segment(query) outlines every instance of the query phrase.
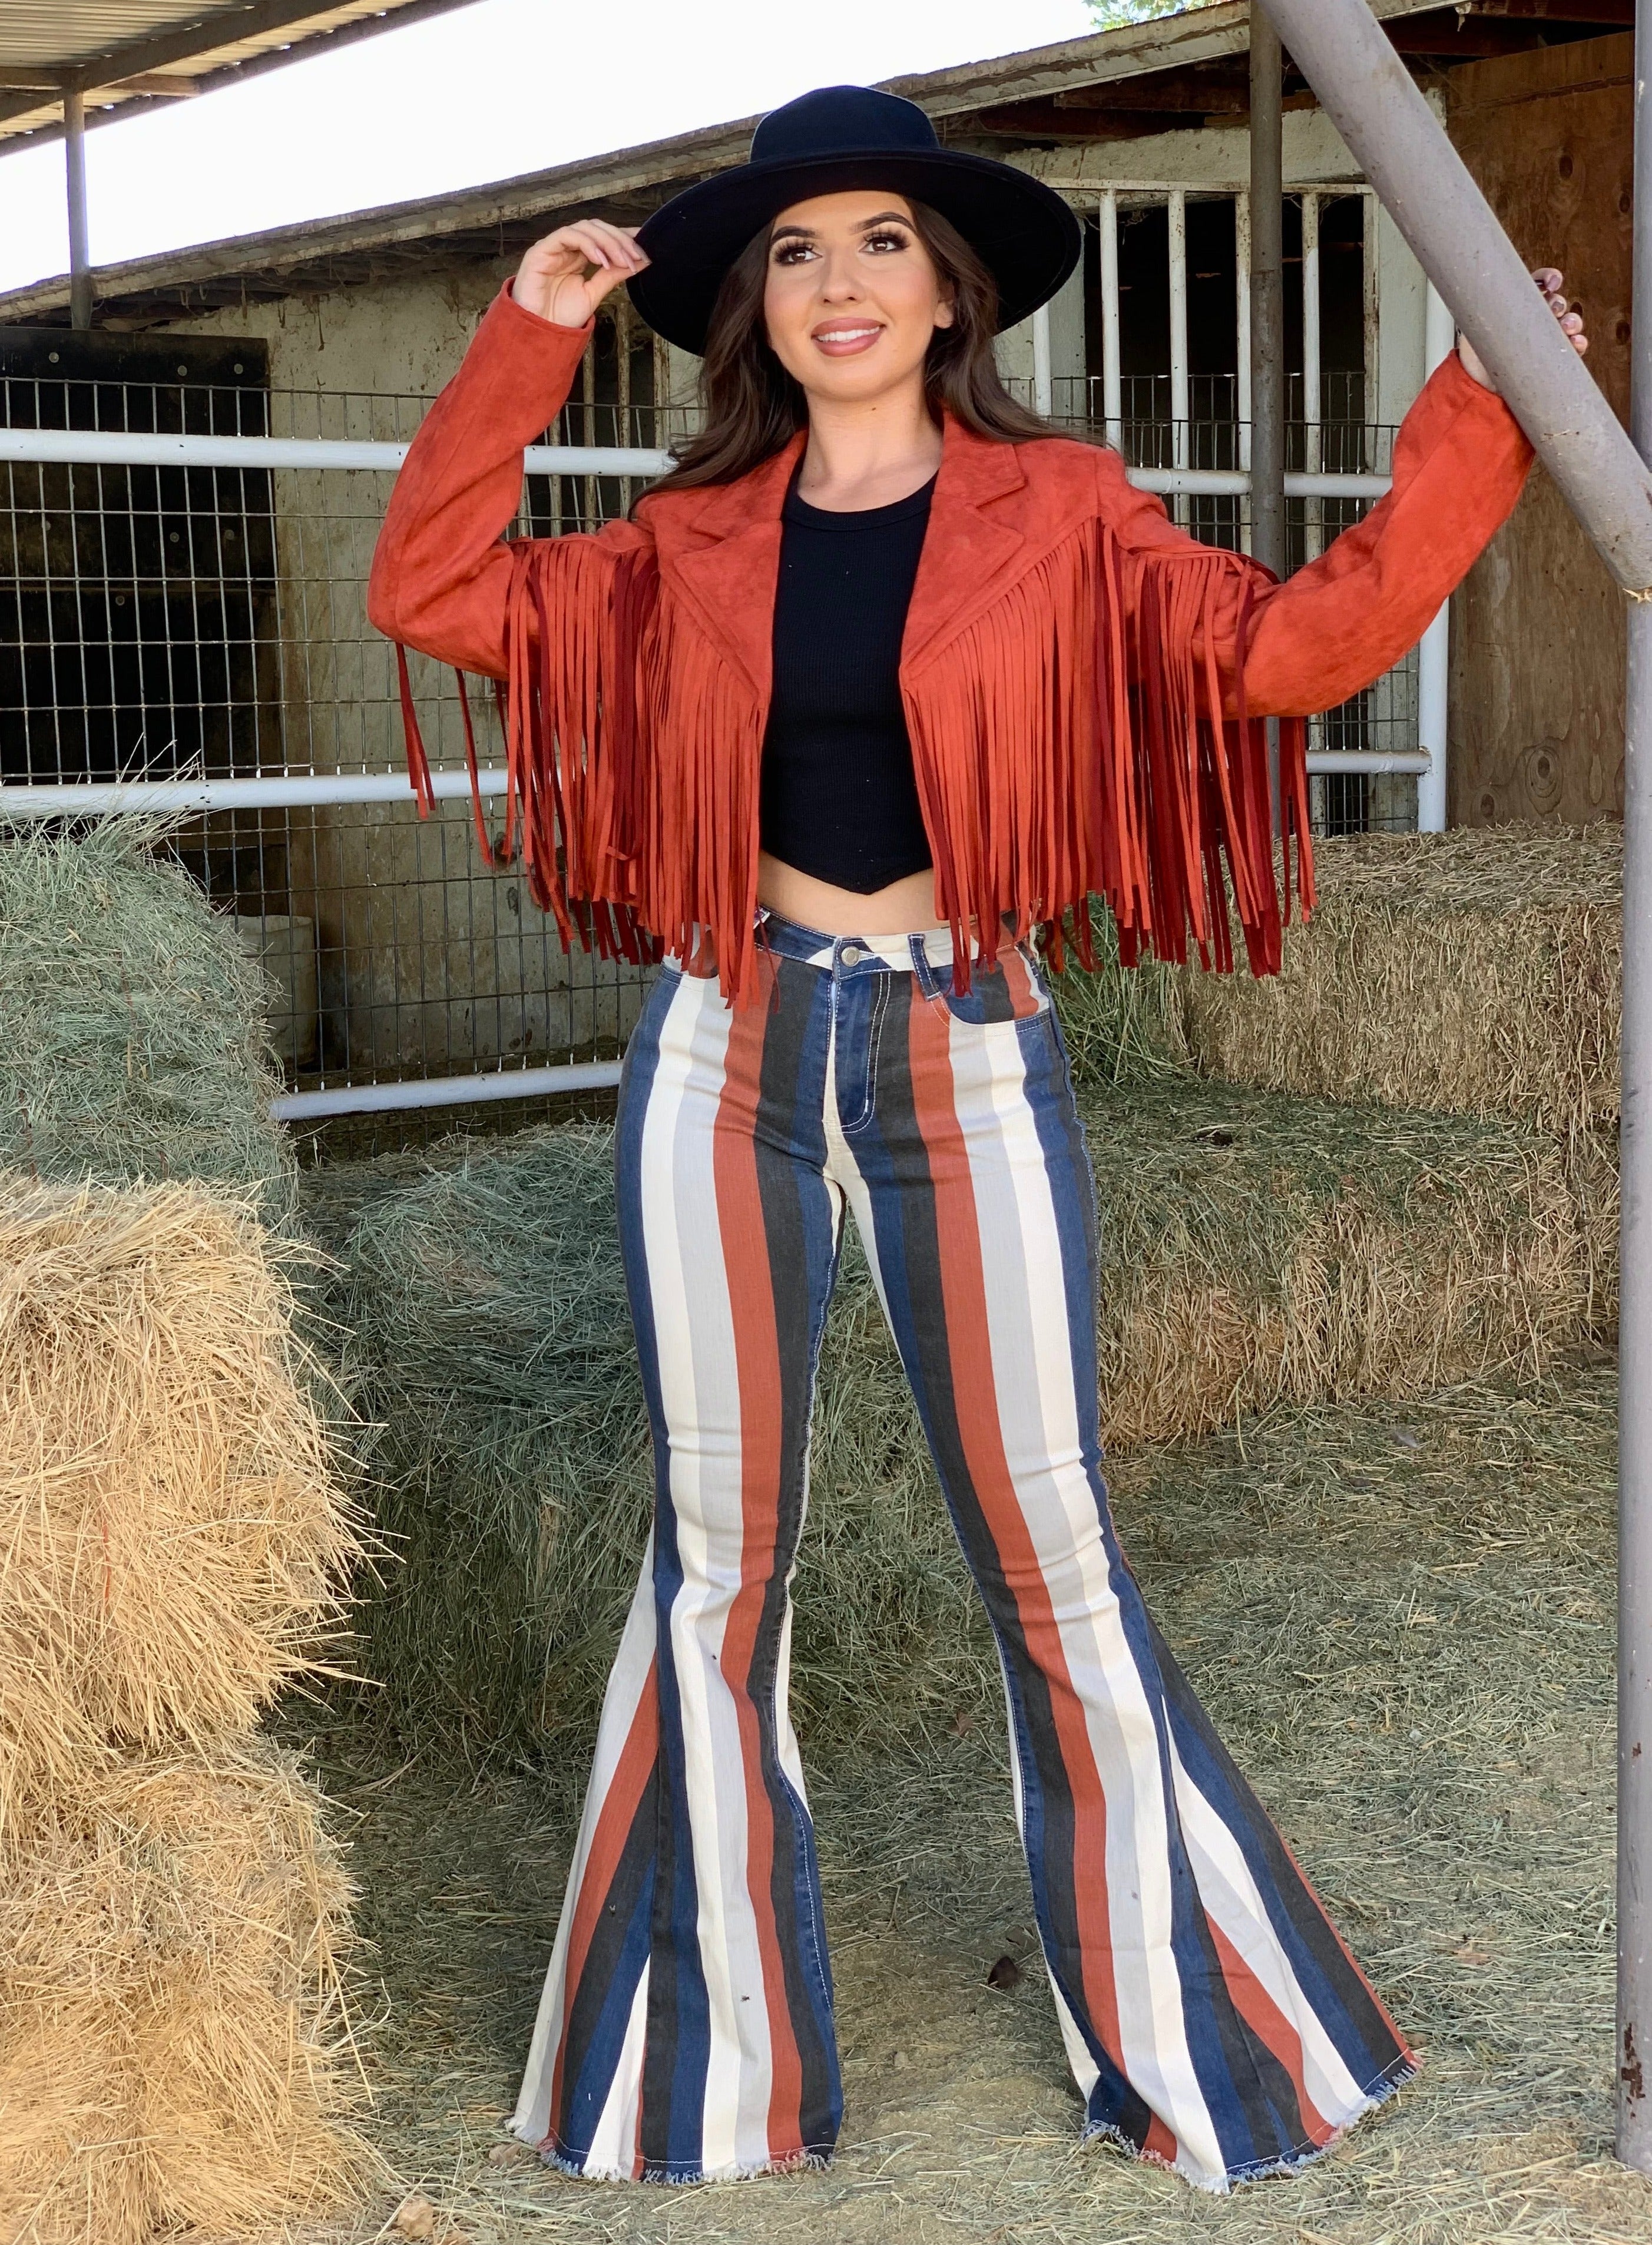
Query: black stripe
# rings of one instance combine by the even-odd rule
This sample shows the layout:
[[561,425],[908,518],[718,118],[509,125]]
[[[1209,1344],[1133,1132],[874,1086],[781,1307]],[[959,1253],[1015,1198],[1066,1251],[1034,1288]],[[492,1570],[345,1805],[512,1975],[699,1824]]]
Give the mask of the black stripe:
[[[897,1194],[900,1256],[879,1251],[886,1284],[892,1287],[904,1259],[906,1299],[902,1306],[917,1360],[906,1367],[919,1400],[935,1462],[958,1539],[1006,1660],[1028,1736],[1012,1744],[1029,1749],[1042,1812],[1043,1913],[1056,1952],[1048,1961],[1071,2010],[1085,2030],[1102,2077],[1092,2098],[1092,2113],[1140,2147],[1145,2140],[1153,2114],[1100,2044],[1085,1998],[1075,1889],[1076,1820],[1070,1779],[1060,1750],[1046,1677],[1028,1648],[1023,1623],[968,1468],[958,1414],[944,1294],[935,1190],[912,1092],[909,1007],[892,1006],[884,1027],[878,1069],[877,1125]],[[873,1194],[879,1229],[890,1220],[885,1197]]]
[[818,1891],[809,1833],[780,1763],[775,1721],[780,1643],[788,1598],[785,1577],[795,1557],[802,1526],[815,1344],[826,1306],[832,1268],[811,1267],[802,1197],[817,1194],[829,1223],[830,1201],[823,1177],[824,1029],[814,1016],[826,985],[819,971],[790,960],[780,961],[780,1006],[768,1016],[761,1061],[755,1158],[772,1290],[781,1387],[781,1474],[775,1536],[751,1660],[748,1691],[758,1717],[762,1777],[770,1805],[775,1838],[769,1885],[789,2014],[801,2067],[801,2144],[810,2149],[829,2147],[836,2137],[836,2072],[835,2054],[823,2037],[802,1967],[797,1903],[799,1880]]
[[[571,1991],[562,2046],[562,2099],[552,2120],[552,2131],[559,2143],[567,2144],[571,2106],[587,2059],[601,2011],[613,1985],[624,1943],[642,1894],[653,1874],[657,1812],[656,1793],[659,1763],[657,1754],[654,1768],[645,1784],[603,1905],[578,1983]],[[575,1897],[572,1885],[563,1907],[573,1908]]]
[[[1148,1625],[1167,1698],[1179,1720],[1197,1734],[1223,1775],[1265,1862],[1267,1876],[1305,1947],[1334,1989],[1364,2046],[1368,2071],[1359,2086],[1371,2087],[1405,2055],[1398,2034],[1346,1952],[1273,1823],[1226,1748],[1188,1680],[1149,1616]],[[1355,2053],[1344,2049],[1343,2058],[1357,2078],[1360,2069]],[[1224,1824],[1234,1821],[1217,1807]],[[1329,2020],[1325,2028],[1337,2039]]]

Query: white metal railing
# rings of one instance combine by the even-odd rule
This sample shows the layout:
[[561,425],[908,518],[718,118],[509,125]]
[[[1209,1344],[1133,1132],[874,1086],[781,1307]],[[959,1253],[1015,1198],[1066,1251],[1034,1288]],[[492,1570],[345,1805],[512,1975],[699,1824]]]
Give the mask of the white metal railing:
[[[410,446],[405,444],[308,438],[0,429],[0,463],[295,470],[313,469],[394,472],[404,463]],[[665,475],[674,464],[671,453],[655,449],[560,446],[534,446],[525,451],[525,473],[651,478]]]
[[[405,463],[409,444],[327,439],[0,429],[0,464],[26,464],[346,471],[394,473]],[[533,446],[524,451],[525,474],[652,478],[667,473],[674,456],[662,449]],[[1131,483],[1158,496],[1247,496],[1251,484],[1246,471],[1194,470],[1183,462],[1172,469],[1130,468]],[[1288,498],[1378,499],[1389,490],[1391,478],[1378,474],[1288,474]],[[1048,318],[1042,321],[1045,368],[1048,365]],[[1181,430],[1178,455],[1186,455],[1186,428]]]
[[[402,771],[362,771],[232,777],[137,778],[116,783],[0,783],[0,821],[66,818],[139,811],[175,814],[411,801],[411,783]],[[407,444],[326,439],[0,429],[0,464],[396,471],[406,458]],[[619,1062],[563,1064],[287,1093],[274,1101],[274,1113],[284,1122],[307,1122],[339,1115],[430,1108],[579,1090],[618,1082]],[[667,471],[673,457],[662,449],[553,446],[528,447],[523,461],[527,474],[652,478]],[[1181,465],[1168,469],[1131,469],[1135,485],[1162,496],[1246,496],[1251,479],[1244,471],[1201,471]],[[1429,774],[1431,756],[1374,751],[1310,756],[1310,770],[1320,772]],[[1303,474],[1287,478],[1288,494],[1305,498],[1377,498],[1391,487],[1386,477]],[[471,789],[466,771],[443,769],[431,775],[437,798],[462,798]],[[504,768],[486,765],[478,774],[483,796],[499,797],[507,786]],[[1043,387],[1048,384],[1048,325],[1044,326]]]
[[[1172,464],[1168,469],[1131,470],[1131,481],[1172,501],[1197,497],[1245,497],[1249,492],[1250,355],[1250,200],[1243,190],[1151,180],[1079,180],[1063,185],[1074,206],[1093,213],[1098,232],[1103,425],[1107,442],[1122,450],[1126,434],[1120,275],[1121,214],[1149,205],[1166,212]],[[1363,297],[1367,451],[1375,431],[1378,340],[1378,202],[1372,188],[1358,180],[1327,180],[1293,189],[1302,216],[1301,304],[1303,336],[1303,471],[1285,478],[1285,497],[1305,501],[1305,549],[1310,561],[1323,551],[1326,537],[1325,501],[1378,499],[1391,486],[1384,476],[1323,473],[1326,439],[1321,280],[1322,207],[1334,197],[1358,196],[1364,206]],[[1189,462],[1191,352],[1188,322],[1188,206],[1193,197],[1229,201],[1234,214],[1236,359],[1237,472],[1194,470]],[[1417,776],[1418,830],[1443,830],[1446,813],[1448,612],[1442,609],[1418,649],[1419,744],[1418,751],[1327,751],[1319,723],[1311,729],[1309,769],[1313,774],[1412,774]],[[1049,310],[1033,315],[1034,403],[1046,413],[1053,391]],[[1451,321],[1432,290],[1425,372],[1431,373],[1452,346]]]

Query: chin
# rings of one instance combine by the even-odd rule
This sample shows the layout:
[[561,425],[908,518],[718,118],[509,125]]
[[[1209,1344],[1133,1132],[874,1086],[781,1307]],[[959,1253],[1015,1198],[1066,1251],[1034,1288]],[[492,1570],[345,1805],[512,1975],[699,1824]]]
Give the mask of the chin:
[[806,391],[837,401],[867,401],[903,388],[910,380],[912,370],[892,370],[889,361],[874,351],[865,361],[817,363],[803,386]]

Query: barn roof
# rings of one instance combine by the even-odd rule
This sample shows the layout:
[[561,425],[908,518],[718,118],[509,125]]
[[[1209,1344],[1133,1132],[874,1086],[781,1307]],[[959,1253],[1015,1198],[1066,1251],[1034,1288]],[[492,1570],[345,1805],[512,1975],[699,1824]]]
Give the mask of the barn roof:
[[67,85],[77,84],[85,96],[88,125],[224,85],[300,58],[323,39],[336,46],[464,3],[464,0],[7,0],[0,13],[0,151],[60,138],[62,94]]
[[[679,188],[743,158],[756,119],[750,117],[487,185],[172,251],[97,270],[98,319],[131,328],[257,299],[324,293],[432,264],[512,254],[559,219],[579,211],[634,225]],[[1141,137],[1248,113],[1249,0],[1219,0],[1165,17],[1045,47],[884,83],[924,106],[948,144],[1001,154],[1008,148]],[[1392,38],[1425,77],[1468,59],[1631,27],[1635,0],[1371,0]],[[67,315],[66,276],[0,294],[0,321],[53,322]],[[1287,101],[1312,102],[1301,78],[1287,78]]]

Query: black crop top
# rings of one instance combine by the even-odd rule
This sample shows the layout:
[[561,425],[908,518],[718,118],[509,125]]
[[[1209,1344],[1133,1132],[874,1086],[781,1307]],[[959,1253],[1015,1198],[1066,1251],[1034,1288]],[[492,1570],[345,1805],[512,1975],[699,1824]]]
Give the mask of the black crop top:
[[935,487],[931,482],[894,505],[849,513],[818,510],[789,492],[782,512],[782,544],[774,620],[772,698],[762,760],[760,831],[762,849],[806,875],[863,895],[929,867],[932,857],[922,819],[898,680],[901,642]]

